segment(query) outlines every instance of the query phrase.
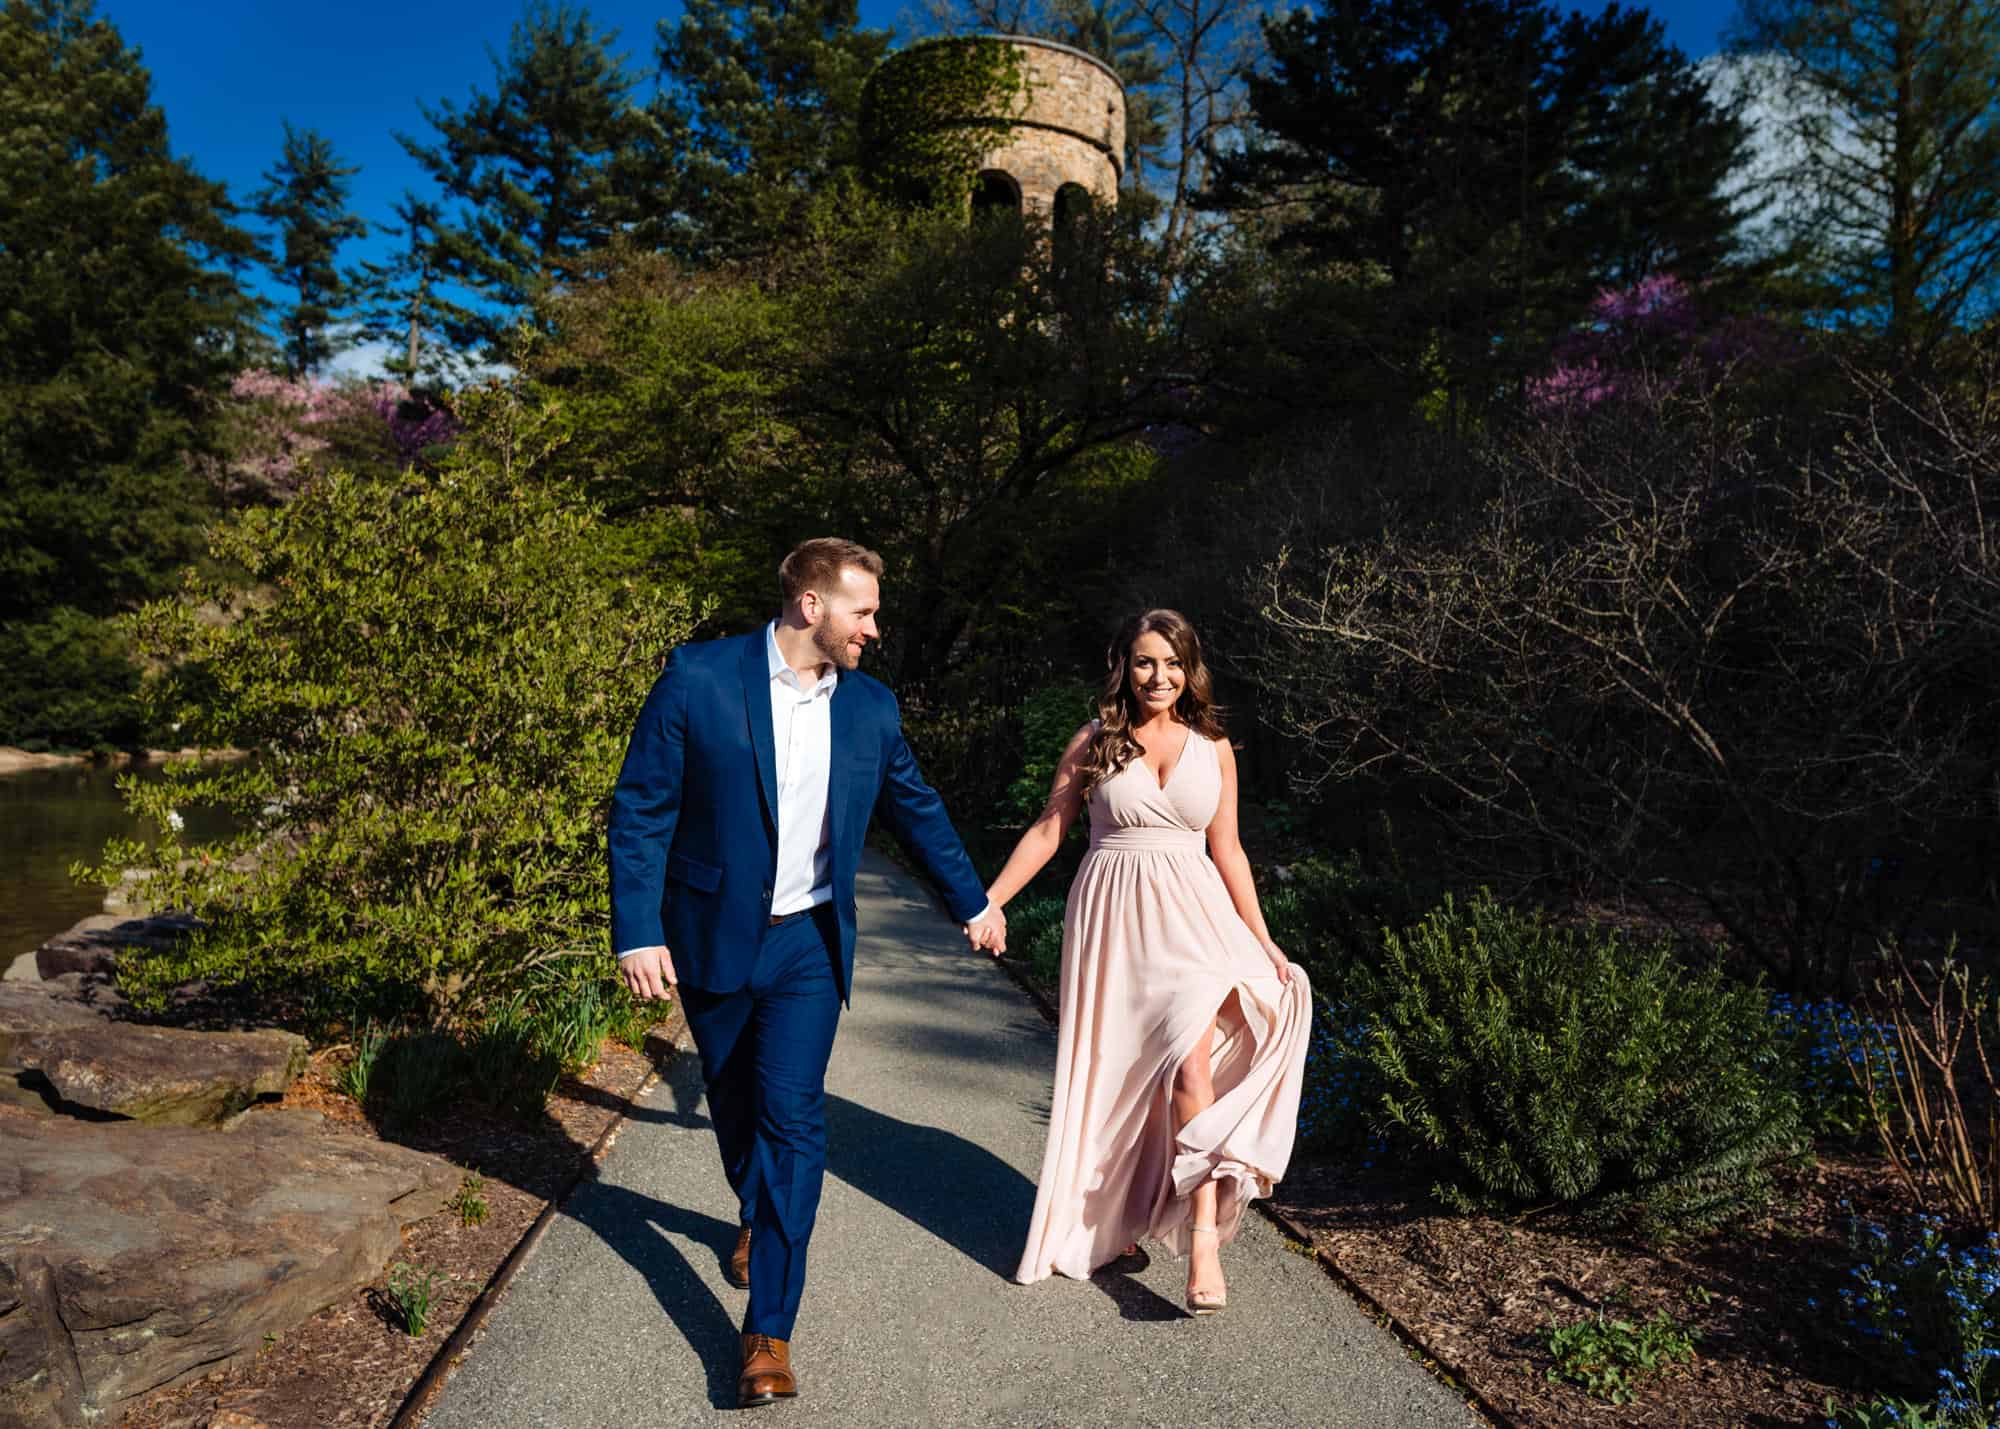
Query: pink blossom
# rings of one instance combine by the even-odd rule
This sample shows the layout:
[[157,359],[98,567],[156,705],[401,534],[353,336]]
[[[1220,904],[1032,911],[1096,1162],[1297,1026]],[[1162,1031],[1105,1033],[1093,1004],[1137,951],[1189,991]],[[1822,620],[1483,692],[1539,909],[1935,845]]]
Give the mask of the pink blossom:
[[415,397],[405,385],[387,381],[331,383],[292,379],[270,371],[249,368],[233,379],[222,413],[223,457],[210,465],[213,476],[230,496],[284,499],[296,493],[314,470],[330,466],[407,468],[420,463],[426,450],[452,441],[459,427],[449,410]]
[[1534,410],[1590,408],[1610,400],[1658,399],[1686,383],[1716,384],[1729,374],[1748,368],[1772,369],[1791,361],[1794,344],[1783,330],[1765,318],[1717,316],[1704,309],[1697,290],[1673,275],[1662,273],[1622,289],[1601,289],[1591,303],[1585,322],[1556,340],[1548,371],[1526,383],[1526,398]]

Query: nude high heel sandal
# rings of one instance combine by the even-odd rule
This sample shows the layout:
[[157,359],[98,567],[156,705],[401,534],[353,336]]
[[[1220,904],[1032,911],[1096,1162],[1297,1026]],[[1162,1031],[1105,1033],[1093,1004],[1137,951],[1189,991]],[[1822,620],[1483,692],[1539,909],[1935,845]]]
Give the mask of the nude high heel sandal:
[[[1185,1308],[1190,1315],[1197,1317],[1212,1316],[1220,1313],[1226,1308],[1227,1300],[1226,1291],[1197,1291],[1190,1287],[1185,1296]],[[1213,1225],[1203,1226],[1190,1226],[1190,1235],[1217,1235],[1217,1227]]]

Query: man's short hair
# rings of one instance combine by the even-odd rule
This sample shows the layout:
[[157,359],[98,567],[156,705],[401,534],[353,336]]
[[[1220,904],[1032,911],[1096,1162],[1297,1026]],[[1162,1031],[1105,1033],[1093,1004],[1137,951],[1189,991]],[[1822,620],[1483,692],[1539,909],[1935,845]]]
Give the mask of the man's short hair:
[[788,605],[809,589],[825,596],[838,585],[843,569],[850,567],[859,568],[879,580],[884,570],[883,561],[877,553],[855,542],[840,538],[824,537],[803,541],[781,561],[778,573],[783,601]]

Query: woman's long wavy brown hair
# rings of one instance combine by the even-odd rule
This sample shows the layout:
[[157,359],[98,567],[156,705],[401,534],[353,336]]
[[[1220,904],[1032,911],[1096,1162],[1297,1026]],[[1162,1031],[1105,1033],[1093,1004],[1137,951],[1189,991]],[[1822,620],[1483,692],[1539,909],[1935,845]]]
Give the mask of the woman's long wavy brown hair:
[[1078,764],[1081,797],[1087,799],[1094,788],[1116,775],[1144,752],[1131,731],[1139,716],[1138,702],[1130,686],[1131,649],[1142,635],[1154,633],[1165,639],[1181,662],[1186,681],[1173,709],[1174,716],[1197,733],[1215,740],[1225,737],[1220,708],[1214,701],[1210,676],[1202,657],[1200,640],[1191,623],[1177,611],[1161,608],[1134,615],[1122,622],[1107,649],[1107,674],[1098,699],[1100,725],[1087,743]]

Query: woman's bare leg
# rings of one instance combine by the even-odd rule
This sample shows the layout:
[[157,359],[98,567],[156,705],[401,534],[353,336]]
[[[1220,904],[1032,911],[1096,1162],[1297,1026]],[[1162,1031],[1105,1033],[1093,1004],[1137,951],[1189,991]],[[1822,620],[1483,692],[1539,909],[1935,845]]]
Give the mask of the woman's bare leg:
[[[1211,1022],[1179,1069],[1171,1099],[1177,1128],[1186,1124],[1215,1102],[1210,1058],[1217,1026]],[[1222,1296],[1227,1291],[1219,1259],[1219,1237],[1212,1234],[1191,1236],[1188,1286],[1189,1296]],[[1213,1178],[1196,1187],[1190,1196],[1190,1225],[1201,1227],[1217,1226],[1217,1189]]]

